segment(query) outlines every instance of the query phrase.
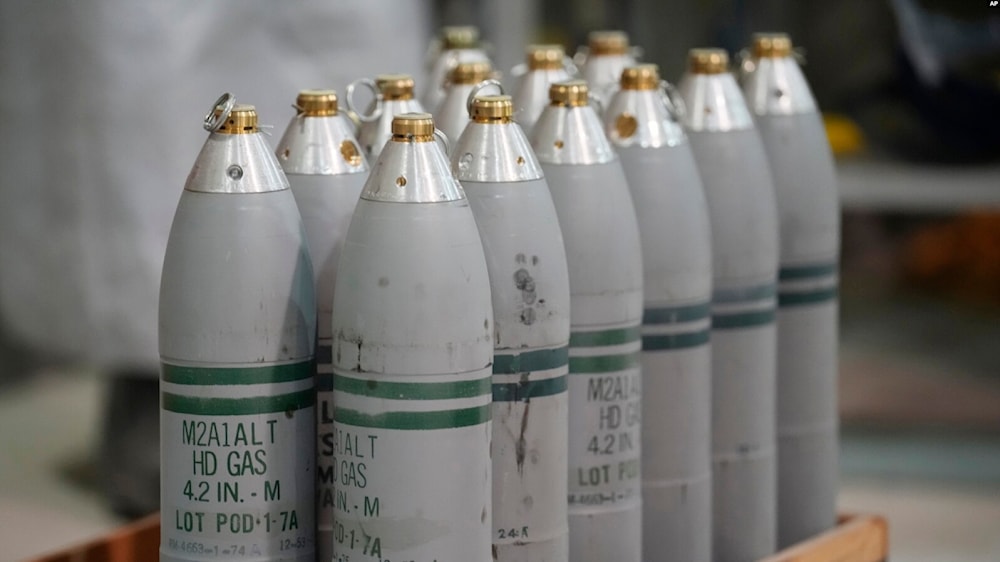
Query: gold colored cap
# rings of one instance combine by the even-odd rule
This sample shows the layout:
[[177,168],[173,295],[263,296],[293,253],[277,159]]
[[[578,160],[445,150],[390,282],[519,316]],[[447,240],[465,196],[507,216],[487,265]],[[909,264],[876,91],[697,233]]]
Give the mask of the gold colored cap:
[[448,76],[449,80],[452,84],[476,84],[491,77],[492,73],[492,66],[489,62],[483,61],[476,61],[474,62],[463,62],[458,64],[450,71]]
[[479,31],[477,27],[473,26],[446,26],[442,28],[442,46],[444,50],[471,48],[475,48],[479,40]]
[[233,108],[225,122],[218,128],[216,132],[224,134],[249,134],[258,132],[258,117],[254,105],[238,104]]
[[752,53],[755,58],[782,58],[790,56],[792,51],[792,43],[789,36],[785,33],[776,32],[778,33],[755,33],[752,38]]
[[427,113],[407,113],[398,115],[393,118],[391,129],[393,135],[392,140],[398,142],[408,142],[412,141],[421,142],[426,142],[433,141],[435,128],[431,114]]
[[588,105],[589,101],[589,90],[586,81],[580,80],[572,80],[553,84],[549,88],[549,96],[551,105],[571,107],[576,107]]
[[300,115],[312,117],[334,116],[338,114],[338,97],[335,90],[303,90],[298,93],[295,105]]
[[694,74],[719,74],[727,72],[729,61],[727,52],[725,50],[716,48],[694,48],[689,51],[688,70]]
[[404,74],[387,74],[376,76],[376,84],[383,96],[387,100],[406,100],[413,99],[414,95],[414,80],[410,75]]
[[561,45],[555,44],[545,44],[543,45],[530,45],[526,48],[527,58],[527,63],[530,70],[557,69],[562,68],[564,63],[565,53],[564,49]]
[[654,90],[659,88],[660,78],[657,65],[653,64],[641,64],[633,67],[626,68],[622,73],[620,81],[620,85],[623,90]]
[[624,31],[614,30],[591,31],[588,40],[589,51],[591,55],[622,55],[627,54],[629,47],[629,40],[628,36]]
[[512,97],[508,95],[492,95],[488,96],[478,96],[474,99],[471,110],[471,118],[478,123],[507,123],[512,122],[513,110],[513,106]]

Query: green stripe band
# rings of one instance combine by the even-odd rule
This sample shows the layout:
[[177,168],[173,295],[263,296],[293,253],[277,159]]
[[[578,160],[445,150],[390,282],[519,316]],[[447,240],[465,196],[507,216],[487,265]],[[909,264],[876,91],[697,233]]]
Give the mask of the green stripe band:
[[493,368],[493,374],[512,374],[553,369],[566,365],[568,361],[568,346],[554,349],[533,350],[517,354],[495,354]]
[[354,378],[334,373],[333,378],[333,389],[348,394],[397,400],[440,400],[470,398],[491,394],[491,377],[487,376],[474,380],[466,380],[450,382],[395,382],[381,381],[374,378],[364,379]]
[[806,292],[785,292],[779,293],[778,303],[779,307],[797,306],[821,303],[830,301],[836,299],[838,295],[838,289],[835,287]]
[[547,379],[509,383],[496,383],[492,384],[494,402],[514,402],[523,401],[533,398],[555,395],[565,392],[567,388],[567,382],[566,375]]
[[768,309],[742,313],[712,315],[712,329],[735,329],[762,326],[773,323],[775,319],[775,313],[774,309]]
[[232,415],[250,415],[289,412],[315,406],[315,393],[313,389],[302,391],[274,396],[265,396],[241,398],[212,398],[185,396],[164,392],[162,393],[162,407],[168,411],[185,414],[213,416]]
[[216,385],[246,385],[280,383],[304,380],[312,377],[315,373],[315,365],[312,360],[290,364],[262,366],[256,367],[201,367],[179,366],[166,363],[161,363],[162,381],[169,383],[187,385],[209,386]]
[[701,331],[675,334],[644,335],[642,339],[643,344],[642,347],[643,351],[658,351],[684,349],[700,346],[708,343],[710,331],[707,329]]
[[575,332],[571,334],[570,341],[570,347],[593,347],[619,345],[636,341],[640,338],[640,330],[639,326],[632,327],[590,332]]
[[639,352],[633,352],[624,354],[598,356],[576,357],[570,357],[569,362],[569,369],[571,373],[600,373],[621,371],[639,366]]
[[334,387],[333,382],[334,377],[332,373],[324,373],[322,374],[318,374],[316,378],[316,390],[320,392],[328,392],[332,391]]
[[781,267],[779,271],[779,281],[808,279],[819,277],[825,277],[836,274],[838,269],[837,263],[828,263],[824,264],[819,264],[803,266],[797,266]]
[[334,410],[334,421],[359,427],[404,430],[429,430],[465,427],[485,423],[491,419],[490,405],[443,411],[419,412],[385,412],[378,414],[368,414],[338,406]]
[[710,304],[709,302],[690,305],[673,307],[653,308],[648,308],[644,310],[642,324],[670,324],[686,322],[704,319],[710,315]]
[[718,289],[713,291],[712,302],[717,304],[720,303],[736,303],[761,300],[774,297],[776,294],[776,285],[772,283],[762,285],[727,289]]

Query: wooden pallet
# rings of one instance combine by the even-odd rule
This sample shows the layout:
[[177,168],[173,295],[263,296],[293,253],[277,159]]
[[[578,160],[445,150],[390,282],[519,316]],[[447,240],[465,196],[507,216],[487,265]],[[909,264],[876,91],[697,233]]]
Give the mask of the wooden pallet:
[[797,544],[759,562],[884,562],[888,557],[888,523],[883,517],[871,515],[841,515],[837,527],[807,541]]
[[[882,562],[888,558],[888,524],[882,517],[870,515],[841,516],[837,527],[810,540],[799,544],[760,561],[765,562]],[[125,526],[106,536],[58,553],[24,562],[155,562],[158,558],[160,516],[154,514]]]

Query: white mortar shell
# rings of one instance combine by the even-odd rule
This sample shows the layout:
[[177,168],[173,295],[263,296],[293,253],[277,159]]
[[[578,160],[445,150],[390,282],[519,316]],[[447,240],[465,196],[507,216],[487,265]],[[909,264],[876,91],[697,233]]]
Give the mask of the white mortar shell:
[[[754,559],[769,555],[775,550],[775,496],[733,488],[742,484],[759,491],[775,490],[774,466],[776,377],[775,288],[778,258],[778,229],[773,183],[758,135],[753,128],[716,132],[688,132],[689,137],[705,190],[712,231],[713,261],[712,394],[713,500],[713,559],[720,562]],[[762,460],[749,473],[740,475],[740,470],[751,470],[751,464],[736,461],[748,457]]]
[[567,401],[568,349],[570,333],[570,293],[565,251],[554,205],[544,178],[518,182],[463,182],[482,239],[491,280],[494,317],[493,422],[493,529],[494,559],[499,561],[549,562],[568,561],[568,532],[566,495],[568,467],[567,460],[568,419]]
[[[163,514],[161,562],[201,561],[208,552],[218,560],[242,560],[251,555],[262,561],[314,561],[315,449],[315,401],[312,359],[316,310],[310,261],[298,212],[291,192],[285,189],[262,193],[208,193],[184,190],[175,216],[165,256],[160,298],[160,355],[163,362],[161,416],[161,509]],[[209,428],[217,428],[224,437],[213,442]],[[244,438],[224,436],[243,428]]]
[[[643,326],[643,422],[642,447],[644,560],[711,560],[710,452],[711,448],[711,362],[709,345],[712,250],[707,204],[690,146],[686,141],[676,146],[656,148],[618,147],[635,205],[643,248],[645,310]],[[696,491],[691,483],[704,483]]]
[[550,86],[555,83],[572,79],[565,67],[557,69],[547,69],[529,70],[519,78],[511,93],[514,106],[514,119],[522,128],[526,134],[530,136],[532,130],[543,110],[550,104],[549,93]]
[[[451,144],[450,150],[454,151],[456,143],[470,121],[469,113],[467,104],[469,95],[477,84],[450,84],[446,90],[444,98],[434,111],[434,118],[435,126],[445,134]],[[490,89],[495,91],[495,87]]]
[[354,136],[353,125],[342,113],[330,116],[310,116],[299,114],[292,118],[276,150],[276,156],[284,169],[301,215],[314,269],[318,324],[316,364],[317,378],[317,485],[316,508],[317,532],[317,556],[319,560],[332,560],[332,519],[335,493],[332,482],[324,482],[319,478],[332,476],[333,449],[332,406],[332,361],[331,313],[337,261],[356,204],[370,169]]
[[[369,161],[374,163],[380,154],[386,143],[392,136],[391,126],[394,117],[405,113],[423,113],[426,109],[416,98],[405,100],[382,100],[382,107],[380,115],[374,120],[362,123],[358,132],[358,139]],[[366,110],[366,114],[370,114],[375,108],[370,105]]]
[[334,533],[334,559],[369,560],[491,560],[492,500],[490,445],[491,370],[493,355],[493,320],[489,279],[481,242],[469,204],[464,198],[450,202],[399,203],[361,199],[356,209],[339,262],[333,309],[334,354],[335,454],[338,481]]
[[[778,338],[778,380],[777,429],[780,448],[786,444],[801,452],[779,466],[779,547],[791,545],[832,527],[836,521],[835,491],[837,486],[836,450],[823,445],[837,436],[837,372],[838,325],[837,274],[839,255],[839,203],[832,157],[819,114],[814,112],[789,115],[764,115],[756,117],[775,181],[782,242],[779,281]],[[804,451],[815,451],[817,455],[810,458]],[[810,439],[817,440],[813,445],[802,442]]]
[[445,84],[449,71],[459,64],[469,62],[486,62],[491,63],[490,59],[481,48],[461,48],[441,51],[431,66],[420,96],[420,101],[425,108],[432,109],[437,108],[445,96]]
[[[642,315],[642,262],[637,221],[621,164],[616,158],[603,164],[579,165],[542,164],[552,195],[563,233],[569,270],[571,299],[569,474],[570,559],[581,562],[614,560],[628,562],[641,560],[641,511],[640,428],[641,386],[639,361],[640,341],[639,329]],[[587,399],[592,383],[597,391],[594,401]],[[616,421],[611,419],[613,411],[620,414]]]
[[[332,345],[331,316],[337,264],[351,218],[368,173],[342,175],[309,175],[289,174],[288,179],[303,221],[311,259],[314,265],[318,323],[316,363],[317,380],[317,479],[329,474],[333,461]],[[335,493],[332,482],[325,482],[320,479],[317,483],[317,553],[320,560],[332,560],[332,518]]]

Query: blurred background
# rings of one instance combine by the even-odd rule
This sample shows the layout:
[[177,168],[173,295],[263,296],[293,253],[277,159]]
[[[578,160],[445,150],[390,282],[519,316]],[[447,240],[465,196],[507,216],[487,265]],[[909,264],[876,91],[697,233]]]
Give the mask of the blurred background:
[[300,88],[343,87],[355,77],[410,71],[420,87],[427,44],[441,24],[477,24],[499,69],[508,70],[523,59],[524,44],[558,41],[572,53],[592,29],[623,29],[669,80],[679,79],[691,46],[723,46],[735,57],[755,31],[787,31],[805,56],[804,70],[823,111],[838,167],[843,211],[840,368],[842,512],[875,512],[889,517],[892,561],[1000,561],[1000,196],[1000,9],[986,0],[369,0],[363,3],[302,1],[133,2],[108,0],[90,2],[7,0],[0,5],[0,120],[3,124],[0,191],[0,560],[16,560],[98,535],[156,507],[157,489],[156,298],[167,233],[185,178],[205,137],[199,121],[220,92],[232,91],[280,132],[293,112],[289,107]]

